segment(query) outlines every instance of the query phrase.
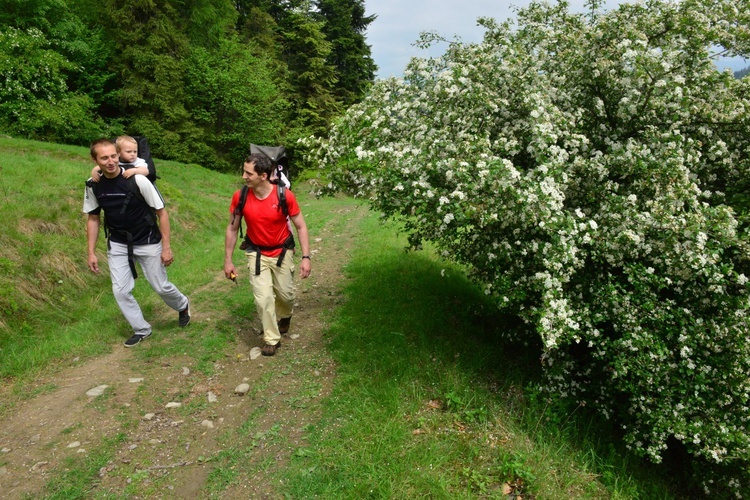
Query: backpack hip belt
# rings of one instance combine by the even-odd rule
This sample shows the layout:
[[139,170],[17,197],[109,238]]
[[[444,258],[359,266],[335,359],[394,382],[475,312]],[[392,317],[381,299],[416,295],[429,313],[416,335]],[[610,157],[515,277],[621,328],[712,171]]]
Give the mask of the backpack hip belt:
[[145,222],[138,225],[130,230],[119,230],[109,227],[105,223],[105,236],[107,237],[108,249],[111,249],[110,241],[112,232],[114,232],[121,236],[125,237],[127,243],[128,261],[129,266],[134,279],[139,278],[136,270],[134,254],[134,233],[145,227],[158,227],[151,221],[148,218]]
[[[131,201],[136,197],[148,207],[149,212],[141,222],[127,229],[120,229],[111,226],[107,217],[104,217],[103,224],[105,237],[107,240],[108,249],[112,249],[110,242],[112,233],[114,233],[126,240],[128,256],[128,263],[134,279],[137,279],[138,275],[136,270],[133,245],[134,239],[134,234],[146,227],[151,227],[159,231],[155,213],[151,207],[150,207],[141,193],[134,175],[126,180],[127,192],[125,199],[119,211],[120,215],[125,214]],[[94,191],[95,197],[99,188],[98,184],[87,180],[87,185]]]
[[277,260],[276,266],[281,267],[284,258],[288,249],[294,250],[295,246],[295,241],[292,233],[281,245],[267,246],[255,245],[246,235],[243,244],[246,244],[246,252],[249,253],[254,251],[256,252],[255,273],[256,276],[260,275],[261,251],[270,251],[280,249],[282,250]]

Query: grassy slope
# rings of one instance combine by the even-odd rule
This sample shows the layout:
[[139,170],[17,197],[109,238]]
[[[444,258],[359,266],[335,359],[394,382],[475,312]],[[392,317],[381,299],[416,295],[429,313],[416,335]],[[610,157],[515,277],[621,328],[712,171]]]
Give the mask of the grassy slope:
[[[84,182],[93,166],[86,148],[52,145],[39,142],[0,138],[0,217],[5,223],[0,226],[0,317],[0,378],[22,378],[72,353],[85,357],[104,352],[128,335],[128,328],[117,308],[109,288],[104,239],[101,234],[98,246],[103,272],[98,276],[88,272],[86,264],[85,215],[81,213]],[[196,166],[160,161],[157,169],[163,178],[158,184],[169,205],[176,262],[170,269],[170,277],[188,291],[205,283],[217,274],[223,258],[223,232],[227,219],[227,196],[238,184],[238,179]],[[145,280],[137,280],[136,291],[146,312],[158,302],[158,296],[139,293],[148,286]]]
[[[514,327],[507,318],[500,317],[458,270],[425,253],[403,254],[404,242],[391,227],[379,225],[374,216],[366,221],[358,252],[352,257],[343,305],[333,313],[328,347],[339,368],[337,386],[324,407],[324,419],[313,428],[309,448],[300,449],[289,469],[274,472],[287,486],[290,497],[350,498],[356,496],[379,498],[442,497],[446,498],[501,497],[504,482],[542,498],[670,498],[658,479],[665,471],[643,472],[618,446],[605,426],[574,408],[545,414],[546,405],[525,388],[538,377],[535,348],[500,344],[492,335],[499,329]],[[84,217],[80,212],[83,182],[91,168],[86,149],[0,138],[0,209],[3,220],[0,259],[0,376],[20,387],[38,371],[54,369],[55,363],[72,356],[91,357],[117,346],[130,334],[109,291],[108,277],[89,274],[85,261]],[[168,201],[176,259],[169,276],[187,292],[203,288],[220,278],[228,195],[238,185],[237,178],[171,162],[159,162],[159,187]],[[230,332],[193,345],[195,358],[210,360],[229,343]],[[204,304],[231,311],[247,310],[246,301],[234,296],[205,294]],[[159,304],[156,295],[139,291],[148,285],[140,279],[136,292],[147,313]],[[326,205],[310,199],[305,210],[324,213]],[[168,345],[153,355],[166,356],[178,345]],[[106,261],[100,239],[101,263]]]

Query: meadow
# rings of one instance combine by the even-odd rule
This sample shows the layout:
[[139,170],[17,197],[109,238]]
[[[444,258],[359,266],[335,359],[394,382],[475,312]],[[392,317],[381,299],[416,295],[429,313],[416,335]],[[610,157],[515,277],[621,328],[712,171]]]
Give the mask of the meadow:
[[[43,476],[29,476],[28,489],[9,497],[84,498],[166,497],[171,496],[246,498],[248,485],[270,498],[678,498],[695,494],[681,457],[669,457],[658,467],[626,451],[616,426],[585,406],[552,403],[535,388],[541,379],[540,340],[515,317],[500,313],[486,295],[468,280],[463,269],[438,257],[432,248],[408,252],[400,226],[384,222],[357,200],[343,196],[314,198],[314,178],[296,188],[314,240],[314,280],[300,284],[300,333],[307,341],[292,342],[261,367],[240,361],[255,341],[253,309],[247,283],[236,286],[222,277],[221,268],[229,195],[239,187],[239,177],[168,161],[158,161],[159,187],[168,203],[176,260],[169,277],[190,295],[198,311],[189,329],[179,330],[172,315],[140,279],[135,292],[158,331],[154,338],[123,354],[122,342],[130,333],[113,300],[107,276],[95,276],[86,269],[84,216],[81,212],[83,182],[92,168],[87,149],[0,137],[0,185],[2,228],[0,291],[0,417],[6,429],[23,414],[33,414],[42,400],[62,395],[70,372],[115,359],[121,370],[153,374],[153,384],[130,395],[125,385],[112,388],[108,400],[80,401],[80,411],[57,416],[62,430],[44,445],[56,451],[85,428],[100,428],[100,433],[86,434],[88,452],[52,458]],[[253,386],[247,400],[227,398],[231,405],[212,408],[195,394],[222,379],[226,395],[232,392],[228,374],[249,377]],[[159,429],[159,445],[146,446],[148,427],[142,416],[150,407],[172,400],[184,401],[180,415]],[[17,447],[10,432],[0,434],[0,485],[12,492]],[[156,374],[178,372],[181,366],[190,366],[190,384],[177,392],[175,378]],[[189,430],[220,414],[225,424],[210,435]],[[509,329],[519,341],[500,340]],[[167,455],[180,466],[164,466]],[[55,428],[54,415],[46,425]]]

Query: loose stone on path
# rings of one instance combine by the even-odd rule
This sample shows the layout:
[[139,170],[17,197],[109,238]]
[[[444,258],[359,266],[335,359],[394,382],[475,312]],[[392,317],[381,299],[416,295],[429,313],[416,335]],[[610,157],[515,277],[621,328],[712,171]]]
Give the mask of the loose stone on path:
[[102,395],[109,386],[107,385],[101,385],[94,388],[93,388],[86,392],[86,395],[90,397],[97,397]]
[[41,461],[36,463],[31,467],[31,471],[34,472],[48,465],[50,463],[47,461]]

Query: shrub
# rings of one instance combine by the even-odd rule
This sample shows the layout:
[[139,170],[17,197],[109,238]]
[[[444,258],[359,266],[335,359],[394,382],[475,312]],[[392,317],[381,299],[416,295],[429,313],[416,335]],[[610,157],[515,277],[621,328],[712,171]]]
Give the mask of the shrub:
[[[324,140],[310,140],[305,146],[330,180],[327,190],[345,189],[368,198],[385,216],[403,219],[413,246],[424,240],[434,242],[447,257],[465,264],[502,309],[518,312],[543,339],[547,390],[560,397],[574,398],[620,420],[629,447],[658,463],[672,439],[710,466],[747,480],[749,451],[750,348],[747,342],[749,301],[747,223],[744,218],[750,147],[748,100],[750,83],[714,69],[711,48],[721,44],[729,55],[750,53],[742,26],[748,26],[748,14],[729,1],[673,3],[650,1],[601,14],[595,0],[588,14],[568,13],[567,4],[533,4],[518,13],[518,24],[479,20],[487,30],[482,44],[452,43],[443,57],[427,60],[413,59],[403,78],[380,81],[364,102],[351,108]],[[745,488],[734,478],[728,485],[737,492]],[[434,39],[423,34],[422,44]]]
[[42,32],[34,27],[24,30],[7,27],[0,31],[0,129],[18,136],[84,144],[92,138],[101,135],[105,129],[102,121],[94,116],[94,102],[88,96],[70,92],[66,83],[66,72],[81,71],[62,55],[50,48],[50,43]]

